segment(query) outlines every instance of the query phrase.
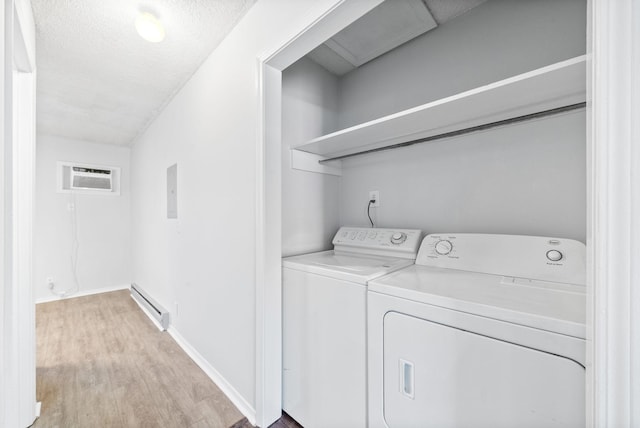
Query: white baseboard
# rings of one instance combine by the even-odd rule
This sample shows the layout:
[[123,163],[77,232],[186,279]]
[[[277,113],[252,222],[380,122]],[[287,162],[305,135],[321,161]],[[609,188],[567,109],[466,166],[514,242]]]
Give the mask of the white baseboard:
[[173,337],[176,342],[221,390],[249,421],[254,426],[256,422],[256,413],[253,407],[222,375],[191,346],[173,326],[170,326],[167,331]]
[[130,284],[125,284],[123,285],[118,285],[94,289],[84,290],[65,296],[56,296],[54,295],[36,300],[36,304],[49,302],[91,295],[109,292],[126,289],[130,289]]

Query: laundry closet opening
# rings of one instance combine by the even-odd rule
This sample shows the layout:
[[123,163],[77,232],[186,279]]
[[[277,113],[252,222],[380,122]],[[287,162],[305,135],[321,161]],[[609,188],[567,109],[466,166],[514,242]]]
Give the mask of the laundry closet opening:
[[[586,89],[586,2],[582,0],[519,2],[500,0],[443,3],[427,1],[403,2],[403,7],[391,7],[388,1],[325,42],[282,72],[282,257],[287,257],[333,249],[332,240],[340,226],[417,229],[426,234],[446,232],[546,236],[586,242],[586,115],[584,106]],[[445,138],[377,152],[368,151],[441,135]],[[370,207],[371,192],[377,192],[377,206]],[[346,155],[356,155],[335,161],[325,160]]]
[[[333,52],[326,61],[321,53],[332,52],[325,43],[283,72],[282,109],[282,255],[288,256],[331,248],[331,239],[340,225],[369,226],[366,210],[370,191],[380,191],[380,207],[370,209],[375,226],[418,228],[426,233],[444,231],[555,236],[585,241],[586,219],[586,139],[585,110],[581,109],[484,131],[325,164],[340,169],[341,176],[296,170],[291,158],[308,148],[292,149],[349,127],[365,127],[373,121],[496,82],[585,55],[586,33],[586,3],[581,0],[522,2],[489,0],[356,68],[338,73],[335,69],[341,58]],[[367,148],[370,141],[360,140],[352,145],[357,149]],[[481,116],[492,106],[478,106],[476,115]],[[323,157],[332,157],[321,147],[317,151]],[[422,125],[429,128],[431,118],[426,116]],[[333,153],[344,153],[344,149],[331,147]],[[585,82],[578,82],[584,95]]]

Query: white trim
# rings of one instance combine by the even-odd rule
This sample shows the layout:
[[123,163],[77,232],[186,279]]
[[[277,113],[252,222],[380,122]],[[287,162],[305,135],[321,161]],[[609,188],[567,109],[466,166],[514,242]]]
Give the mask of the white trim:
[[14,182],[13,207],[14,211],[13,226],[14,238],[13,242],[14,270],[13,283],[17,288],[14,295],[14,302],[18,352],[16,368],[18,372],[19,384],[19,401],[20,423],[30,425],[35,421],[36,385],[35,312],[33,289],[33,229],[35,185],[35,73],[14,72],[14,113],[13,168]]
[[333,4],[327,6],[327,2],[318,2],[314,9],[309,12],[306,17],[299,19],[300,27],[291,31],[288,36],[275,49],[258,56],[258,61],[281,71],[293,64],[312,50],[365,14],[385,0],[334,0]]
[[2,336],[0,397],[1,401],[0,426],[30,426],[36,418],[35,341],[35,308],[33,302],[32,261],[33,215],[35,171],[35,86],[36,82],[33,46],[33,23],[29,3],[23,0],[5,1],[3,7],[3,46],[2,81],[3,91],[2,146],[0,150],[2,162],[2,186],[0,195],[3,207],[2,226],[2,259],[0,266],[2,277],[1,298]]
[[14,0],[14,11],[16,30],[20,33],[19,48],[20,52],[16,52],[16,58],[19,62],[19,69],[23,72],[34,72],[36,68],[35,24],[30,1],[22,0]]
[[[264,175],[266,179],[259,180],[257,215],[257,228],[261,233],[257,233],[256,288],[256,407],[259,426],[268,426],[281,417],[282,376],[281,346],[282,342],[280,261],[281,251],[281,207],[280,192],[281,184],[280,155],[276,155],[280,147],[280,127],[265,128],[261,126],[263,143],[259,154],[258,177]],[[259,75],[260,79],[262,116],[261,124],[271,122],[280,123],[281,113],[280,97],[281,89],[281,72],[265,64],[260,64]],[[270,147],[267,142],[277,142]],[[267,91],[274,96],[266,97]]]
[[637,119],[640,114],[640,85],[636,82],[640,72],[640,6],[638,0],[591,0],[589,4],[589,47],[592,58],[589,69],[589,92],[591,109],[589,113],[588,136],[588,269],[587,424],[591,427],[619,427],[640,426],[640,267],[638,263],[640,259],[640,147],[640,126]]
[[248,420],[251,424],[255,425],[256,421],[256,414],[255,410],[251,405],[210,363],[171,325],[167,331],[177,343],[184,351],[207,375],[229,399]]
[[54,295],[36,300],[36,304],[46,303],[54,301],[70,299],[78,297],[82,297],[92,295],[104,293],[121,290],[127,289],[131,288],[129,284],[122,285],[117,285],[98,288],[96,289],[82,290],[73,294],[62,296],[56,296]]
[[4,1],[3,10],[3,48],[2,79],[3,93],[2,144],[1,155],[3,172],[1,194],[3,207],[2,240],[2,259],[0,269],[2,273],[1,307],[2,347],[0,354],[2,371],[0,386],[1,409],[0,414],[0,426],[31,426],[36,417],[35,309],[33,295],[32,261],[33,245],[33,220],[35,185],[35,87],[36,83],[34,45],[35,36],[30,3],[26,0]]
[[[6,31],[0,29],[0,56],[2,64],[0,71],[0,196],[0,280],[4,286],[0,290],[0,425],[4,424],[8,418],[6,408],[9,402],[8,398],[8,370],[7,352],[8,346],[6,334],[9,329],[9,324],[5,322],[5,307],[9,291],[10,267],[7,262],[10,256],[7,238],[11,230],[7,226],[6,212],[10,204],[8,200],[8,186],[10,185],[9,174],[5,167],[9,156],[7,152],[7,140],[5,136],[5,130],[8,125],[7,121],[5,104],[6,80],[6,57],[5,53],[6,45]],[[5,7],[0,6],[0,22],[6,28],[5,15]]]

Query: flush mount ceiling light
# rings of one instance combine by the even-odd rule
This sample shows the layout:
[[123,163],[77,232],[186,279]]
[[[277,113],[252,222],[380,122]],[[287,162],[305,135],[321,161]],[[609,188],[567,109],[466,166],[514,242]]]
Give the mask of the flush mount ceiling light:
[[165,31],[163,26],[156,16],[148,12],[142,12],[137,18],[135,22],[135,26],[138,33],[142,38],[150,42],[155,43],[161,42],[165,37]]

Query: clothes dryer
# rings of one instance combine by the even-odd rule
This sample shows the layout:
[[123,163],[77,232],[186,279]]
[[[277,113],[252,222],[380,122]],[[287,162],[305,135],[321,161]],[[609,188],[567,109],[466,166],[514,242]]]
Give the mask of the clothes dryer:
[[292,257],[283,259],[283,409],[306,428],[323,427],[367,427],[366,398],[367,394],[366,381],[366,323],[366,288],[368,281],[413,264],[422,233],[418,230],[342,227],[333,238],[334,250]]
[[371,428],[450,427],[583,427],[585,423],[585,245],[574,240],[524,236],[465,234],[438,234],[424,237],[415,265],[370,282],[368,287],[369,377],[369,424]]

